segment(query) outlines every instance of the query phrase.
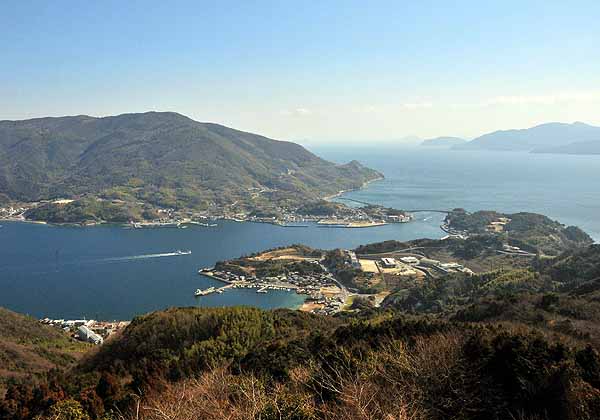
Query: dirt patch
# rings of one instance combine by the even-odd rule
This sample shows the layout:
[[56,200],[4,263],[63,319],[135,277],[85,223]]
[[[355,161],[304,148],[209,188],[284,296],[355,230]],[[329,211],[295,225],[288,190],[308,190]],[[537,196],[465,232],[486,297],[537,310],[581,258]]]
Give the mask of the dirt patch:
[[316,310],[322,309],[324,306],[323,304],[319,304],[315,302],[305,302],[299,309],[300,311],[309,312]]
[[379,273],[379,269],[378,268],[375,260],[363,259],[359,259],[359,262],[361,266],[361,269],[365,272],[375,273]]

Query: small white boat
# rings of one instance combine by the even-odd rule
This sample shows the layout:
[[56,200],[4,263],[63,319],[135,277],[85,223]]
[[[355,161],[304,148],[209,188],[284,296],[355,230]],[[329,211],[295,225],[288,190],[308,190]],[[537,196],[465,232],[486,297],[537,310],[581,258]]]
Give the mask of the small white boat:
[[190,250],[177,250],[176,253],[178,255],[189,255],[193,252]]

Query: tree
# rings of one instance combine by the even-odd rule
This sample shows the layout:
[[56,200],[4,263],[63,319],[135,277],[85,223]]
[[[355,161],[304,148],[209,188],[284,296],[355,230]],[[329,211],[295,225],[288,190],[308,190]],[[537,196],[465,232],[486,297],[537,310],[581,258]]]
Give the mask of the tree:
[[72,399],[66,399],[68,400],[63,400],[56,403],[50,408],[49,413],[48,419],[53,420],[90,420],[89,416],[84,412],[82,407],[80,403]]

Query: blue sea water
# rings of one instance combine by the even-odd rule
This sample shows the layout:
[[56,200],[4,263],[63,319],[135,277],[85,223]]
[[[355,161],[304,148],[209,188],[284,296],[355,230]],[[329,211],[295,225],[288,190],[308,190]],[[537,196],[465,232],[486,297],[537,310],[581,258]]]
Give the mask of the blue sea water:
[[600,156],[533,154],[522,152],[460,151],[421,147],[408,148],[374,147],[369,149],[349,148],[342,150],[326,148],[316,150],[319,155],[327,159],[340,163],[355,159],[384,173],[385,179],[371,184],[365,189],[348,193],[343,196],[363,201],[383,204],[404,209],[448,209],[461,207],[470,211],[491,209],[506,212],[530,211],[544,214],[565,224],[579,226],[596,240],[600,241]]
[[[408,240],[422,237],[439,238],[444,233],[438,228],[443,215],[432,213],[419,213],[416,222],[363,229],[341,229],[312,226],[305,228],[290,228],[254,223],[219,222],[217,228],[159,229],[135,230],[114,226],[84,228],[51,226],[23,223],[2,223],[0,230],[0,306],[38,317],[66,318],[129,319],[139,314],[172,306],[213,306],[250,305],[264,308],[297,307],[304,297],[292,293],[272,291],[265,295],[237,289],[196,299],[192,296],[195,289],[219,285],[215,281],[198,275],[197,270],[218,261],[274,247],[299,243],[321,248],[348,248],[367,243],[389,239]],[[406,209],[444,209],[463,207],[469,210],[492,209],[503,211],[533,211],[546,214],[564,223],[581,226],[596,239],[600,239],[600,157],[539,155],[519,153],[456,152],[445,150],[401,149],[347,149],[317,149],[320,155],[331,160],[342,162],[356,159],[384,173],[387,179],[370,184],[366,189],[347,193],[346,197]],[[180,256],[166,255],[178,249],[193,250],[191,255]]]
[[[431,219],[403,225],[390,225],[366,229],[344,229],[319,227],[314,224],[306,228],[289,228],[256,223],[219,222],[216,228],[192,227],[185,229],[127,229],[117,226],[105,226],[85,228],[51,226],[27,223],[5,223],[0,230],[0,306],[38,317],[64,318],[129,319],[136,315],[172,306],[217,306],[250,305],[263,308],[296,307],[302,303],[303,297],[294,293],[270,290],[268,294],[257,294],[253,289],[233,289],[199,298],[193,296],[195,289],[221,285],[220,283],[197,274],[199,268],[213,265],[216,261],[236,257],[269,248],[299,243],[321,248],[352,247],[365,243],[393,238],[410,239],[420,236],[439,237],[442,233],[439,229],[439,214],[437,220]],[[177,249],[193,251],[191,255],[171,255]]]

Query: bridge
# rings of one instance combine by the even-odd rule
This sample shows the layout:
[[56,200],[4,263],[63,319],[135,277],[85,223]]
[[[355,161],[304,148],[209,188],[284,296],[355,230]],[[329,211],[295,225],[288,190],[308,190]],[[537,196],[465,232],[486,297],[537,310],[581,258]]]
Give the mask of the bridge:
[[418,209],[414,210],[404,210],[409,213],[428,212],[442,213],[446,214],[450,214],[451,212],[451,210],[447,210],[431,209]]

